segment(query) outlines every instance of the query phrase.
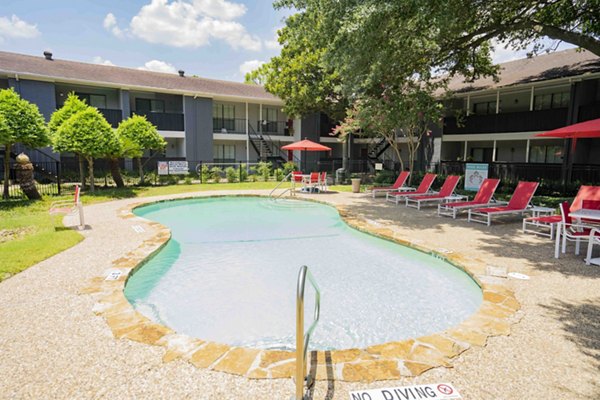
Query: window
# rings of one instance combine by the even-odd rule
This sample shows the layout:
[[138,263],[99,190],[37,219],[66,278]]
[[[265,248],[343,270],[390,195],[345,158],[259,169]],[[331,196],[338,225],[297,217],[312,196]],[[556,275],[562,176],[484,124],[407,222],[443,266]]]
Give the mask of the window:
[[278,133],[278,122],[277,124],[278,117],[277,108],[271,108],[265,107],[263,110],[263,131],[270,133]]
[[562,155],[563,150],[562,146],[551,145],[549,146],[532,146],[530,149],[529,162],[534,163],[562,163]]
[[474,103],[473,108],[473,113],[477,115],[482,115],[495,114],[496,112],[496,101],[488,101],[490,102],[486,102]]
[[93,107],[106,109],[106,95],[94,94],[76,93],[76,96],[82,100],[83,100],[89,105]]
[[137,98],[136,99],[136,111],[142,113],[165,113],[165,107],[164,100],[163,100]]
[[539,110],[561,108],[565,108],[569,106],[570,96],[570,92],[561,92],[557,93],[553,93],[549,94],[537,95],[534,98],[534,110]]
[[216,162],[235,162],[235,145],[213,145],[213,157]]
[[229,131],[235,131],[235,106],[230,104],[221,104],[213,103],[213,130],[217,132],[224,130]]

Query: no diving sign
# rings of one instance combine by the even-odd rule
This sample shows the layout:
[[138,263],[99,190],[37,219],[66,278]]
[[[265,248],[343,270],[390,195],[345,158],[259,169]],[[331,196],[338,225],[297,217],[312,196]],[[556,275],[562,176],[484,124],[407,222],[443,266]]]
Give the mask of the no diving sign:
[[375,389],[363,391],[356,391],[350,392],[350,400],[413,400],[434,399],[438,400],[457,399],[463,399],[457,391],[450,383],[441,383],[439,384],[417,385],[392,388]]

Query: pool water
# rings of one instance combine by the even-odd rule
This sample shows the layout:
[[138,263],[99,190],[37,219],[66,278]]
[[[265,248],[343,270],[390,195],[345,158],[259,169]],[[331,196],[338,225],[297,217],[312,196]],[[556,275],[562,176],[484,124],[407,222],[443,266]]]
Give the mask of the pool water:
[[[435,333],[460,323],[478,309],[482,301],[482,293],[478,285],[465,273],[442,260],[409,248],[359,232],[347,226],[333,207],[309,202],[246,197],[222,197],[162,202],[136,209],[136,215],[161,223],[172,230],[172,238],[165,247],[130,278],[125,289],[126,297],[140,313],[179,332],[203,339],[238,346],[272,349],[295,349],[295,302],[298,271],[302,265],[308,265],[321,290],[321,319],[311,341],[311,349],[336,349],[360,347]],[[311,323],[315,292],[307,283],[306,296],[306,327]]]

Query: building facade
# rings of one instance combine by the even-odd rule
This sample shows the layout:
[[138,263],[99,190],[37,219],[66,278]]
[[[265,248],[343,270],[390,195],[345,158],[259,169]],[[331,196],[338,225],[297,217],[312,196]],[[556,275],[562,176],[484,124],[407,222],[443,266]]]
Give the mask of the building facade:
[[[228,163],[264,160],[283,161],[291,157],[279,147],[305,137],[333,148],[329,153],[292,154],[292,160],[302,163],[307,169],[333,172],[341,166],[345,155],[351,172],[372,172],[377,162],[390,169],[399,167],[397,154],[382,140],[351,137],[346,145],[330,134],[335,123],[322,114],[307,115],[300,119],[292,119],[282,111],[284,103],[258,86],[186,76],[183,70],[178,75],[59,60],[46,53],[42,57],[0,52],[0,88],[13,88],[24,98],[36,104],[47,119],[65,100],[68,93],[73,92],[101,111],[113,127],[132,114],[145,115],[158,129],[167,142],[167,148],[154,159],[188,160],[193,163],[205,162]],[[424,139],[417,158],[417,167],[424,169],[435,169],[449,173],[462,172],[465,162],[484,162],[490,164],[494,175],[515,179],[532,178],[561,179],[566,176],[588,182],[600,182],[600,139],[568,140],[535,138],[537,133],[600,117],[600,58],[586,51],[568,50],[501,64],[498,81],[488,78],[470,82],[456,76],[449,84],[451,96],[439,94],[445,106],[445,117],[441,126],[432,126],[430,135]],[[398,137],[401,157],[406,161],[408,150],[404,138]]]

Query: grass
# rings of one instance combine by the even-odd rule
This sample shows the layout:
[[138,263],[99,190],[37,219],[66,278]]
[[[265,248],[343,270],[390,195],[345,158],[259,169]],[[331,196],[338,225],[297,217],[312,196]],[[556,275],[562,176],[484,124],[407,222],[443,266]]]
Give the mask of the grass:
[[[16,274],[31,266],[75,245],[84,238],[76,230],[66,229],[62,226],[62,216],[50,216],[48,212],[51,202],[59,200],[68,200],[72,198],[72,193],[57,197],[46,197],[40,201],[19,200],[15,201],[0,201],[0,281]],[[265,190],[272,189],[276,186],[276,182],[245,182],[241,183],[186,184],[152,187],[129,187],[121,189],[111,188],[98,188],[95,193],[84,192],[81,198],[83,203],[87,205],[102,202],[126,198],[147,197],[204,191],[233,190]],[[351,191],[351,185],[329,187],[334,191]],[[288,188],[290,184],[284,184],[280,188]]]

